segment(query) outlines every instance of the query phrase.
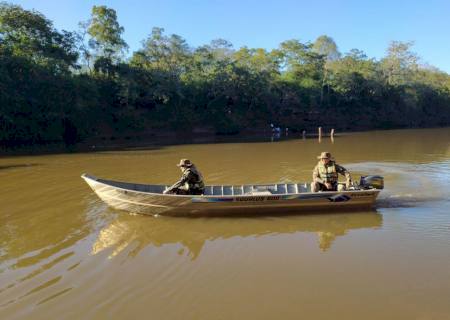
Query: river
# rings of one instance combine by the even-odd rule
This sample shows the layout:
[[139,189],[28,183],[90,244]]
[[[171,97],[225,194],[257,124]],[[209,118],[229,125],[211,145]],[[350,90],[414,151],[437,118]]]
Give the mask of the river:
[[[377,131],[339,135],[332,141],[327,137],[320,141],[293,137],[254,142],[205,143],[86,153],[31,156],[0,157],[0,319],[419,319],[450,319],[450,128],[437,129]],[[230,184],[310,181],[313,168],[321,151],[328,151],[355,176],[370,173],[385,176],[385,186],[373,210],[357,212],[227,217],[158,217],[133,215],[108,208],[79,177],[85,172],[109,179],[143,183],[171,183],[178,179],[180,172],[176,166],[180,158],[189,158],[196,164],[209,184]]]

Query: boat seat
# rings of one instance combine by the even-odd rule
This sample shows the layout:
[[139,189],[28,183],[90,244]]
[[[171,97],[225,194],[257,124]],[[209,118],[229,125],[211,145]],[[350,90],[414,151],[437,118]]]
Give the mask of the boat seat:
[[241,186],[233,186],[233,194],[236,195],[242,195],[243,193],[243,187]]
[[214,194],[212,192],[212,186],[205,186],[204,195],[210,195]]
[[228,196],[250,194],[293,194],[306,192],[310,192],[310,185],[307,183],[298,183],[300,184],[292,183],[288,183],[286,184],[264,185],[265,186],[251,185],[223,185],[205,186],[204,196],[205,195],[224,196]]
[[222,186],[212,186],[212,190],[213,188],[212,193],[213,195],[222,196],[223,194]]
[[310,192],[311,190],[311,188],[309,183],[300,183],[296,185],[298,186],[298,191],[299,193]]
[[223,186],[223,195],[233,195],[233,186]]
[[276,187],[276,194],[286,194],[286,184],[277,184]]
[[248,194],[253,192],[253,186],[251,185],[244,185],[243,188],[243,194]]
[[262,196],[271,195],[273,194],[269,191],[267,190],[265,191],[253,191],[251,194],[251,195],[256,196]]
[[275,185],[256,185],[253,190],[257,192],[269,192],[271,195],[275,190]]
[[297,193],[297,185],[293,183],[289,183],[288,185],[287,183],[287,193]]

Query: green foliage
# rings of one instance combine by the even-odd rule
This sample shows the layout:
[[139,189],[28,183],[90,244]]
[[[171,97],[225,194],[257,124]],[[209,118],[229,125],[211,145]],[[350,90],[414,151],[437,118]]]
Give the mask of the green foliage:
[[450,75],[435,68],[421,65],[419,59],[411,49],[412,43],[395,42],[391,43],[384,58],[379,61],[367,57],[362,51],[354,49],[342,56],[333,39],[324,35],[316,39],[314,43],[303,43],[298,40],[289,40],[281,43],[279,48],[270,51],[260,48],[233,48],[232,44],[220,38],[193,49],[180,35],[166,35],[163,28],[154,28],[139,50],[133,53],[127,62],[122,59],[127,46],[122,38],[123,28],[119,25],[115,10],[102,6],[93,6],[91,19],[83,24],[82,32],[78,34],[54,29],[52,23],[38,12],[23,10],[20,6],[0,3],[0,143],[9,147],[32,144],[63,143],[68,146],[93,137],[109,138],[152,134],[163,131],[191,132],[196,127],[212,129],[218,134],[233,134],[243,130],[265,130],[270,122],[298,130],[320,126],[341,129],[360,129],[438,126],[450,125]]
[[53,72],[67,72],[70,67],[74,67],[78,56],[75,45],[76,41],[76,37],[75,33],[65,31],[59,32],[53,28],[52,23],[41,14],[37,12],[24,10],[20,7],[2,2],[0,6],[0,46],[3,52],[9,52],[11,55],[23,57],[30,59],[35,63],[46,67],[53,70]]
[[87,32],[91,37],[89,42],[89,46],[96,51],[96,57],[105,57],[111,59],[120,57],[124,50],[128,48],[127,43],[120,37],[124,31],[124,28],[120,26],[117,20],[117,16],[115,10],[104,6],[93,6],[91,14],[91,19],[87,24]]
[[339,59],[341,55],[338,49],[336,44],[332,38],[325,35],[322,35],[317,38],[312,47],[315,52],[325,57],[327,62],[328,61],[334,61]]
[[418,58],[416,54],[410,50],[414,42],[404,42],[394,41],[390,43],[387,51],[387,55],[381,62],[381,67],[387,82],[390,85],[401,85],[408,84],[411,80],[412,76],[418,69]]

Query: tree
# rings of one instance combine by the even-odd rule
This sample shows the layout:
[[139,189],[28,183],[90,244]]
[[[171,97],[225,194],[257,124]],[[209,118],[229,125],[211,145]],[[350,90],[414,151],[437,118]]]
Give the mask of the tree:
[[280,46],[279,52],[281,59],[281,65],[286,71],[286,75],[290,78],[295,79],[310,87],[318,84],[315,82],[322,80],[322,71],[324,62],[325,62],[323,57],[312,50],[312,46],[310,43],[304,44],[297,40],[287,40],[289,41],[282,42]]
[[[289,93],[291,101],[293,95],[298,102],[298,109],[302,109],[304,113],[306,109],[312,109],[317,107],[321,102],[321,97],[323,77],[323,73],[325,60],[323,56],[313,51],[310,43],[304,44],[297,40],[289,40],[281,43],[279,49],[273,53],[279,56],[282,73],[281,80],[292,84],[284,87],[283,90],[288,88],[290,89],[285,91]],[[295,88],[293,92],[289,90]]]
[[39,12],[25,10],[18,6],[1,2],[0,5],[0,45],[4,51],[13,55],[30,59],[36,63],[50,68],[55,72],[67,72],[71,67],[75,69],[78,56],[76,49],[76,37],[75,33],[65,31],[59,32],[54,28],[52,22],[47,19]]
[[377,69],[378,67],[374,59],[368,59],[367,55],[362,51],[357,49],[353,49],[344,55],[341,59],[329,63],[329,69],[331,77],[331,83],[336,87],[340,85],[340,77],[344,76],[347,74],[358,73],[364,78],[368,80],[370,79],[378,81],[380,79],[374,79],[378,76],[377,73]]
[[414,43],[410,42],[392,41],[389,46],[387,50],[387,56],[381,61],[381,65],[388,84],[391,85],[400,85],[405,84],[411,80],[412,73],[416,72],[418,68],[418,58],[416,54],[410,50]]
[[341,55],[334,40],[332,38],[325,35],[322,35],[317,38],[315,42],[313,43],[312,48],[315,52],[326,57],[326,61],[334,61],[340,58]]
[[186,70],[189,65],[191,53],[190,49],[185,40],[181,36],[174,34],[168,36],[164,35],[164,28],[153,28],[150,36],[144,41],[141,49],[134,53],[130,63],[149,69],[164,71],[172,74],[172,76],[177,77]]
[[95,57],[104,57],[112,61],[118,61],[128,47],[128,46],[121,36],[124,31],[123,27],[118,24],[116,10],[103,6],[93,6],[91,14],[91,18],[87,24],[87,33],[92,37],[89,41],[89,45],[95,52]]
[[329,73],[330,63],[339,59],[341,55],[337,48],[336,44],[332,38],[325,35],[322,35],[316,39],[316,40],[313,44],[312,49],[317,53],[325,58],[325,62],[323,65],[323,73],[322,86],[320,102],[322,105],[323,103],[325,86],[328,88],[328,95],[329,93]]
[[380,86],[376,85],[380,82],[377,71],[378,67],[376,63],[373,59],[368,59],[366,55],[363,51],[356,49],[352,49],[341,58],[341,59],[330,62],[329,66],[330,78],[329,84],[334,91],[340,95],[340,99],[347,102],[358,103],[369,103],[369,99],[380,92]]
[[[212,128],[218,133],[235,133],[244,128],[265,129],[270,121],[296,130],[311,129],[319,124],[336,128],[364,129],[444,125],[450,125],[450,75],[431,67],[419,65],[419,59],[411,50],[412,43],[394,42],[390,44],[386,57],[380,61],[369,58],[361,51],[354,48],[342,57],[333,38],[321,35],[313,43],[290,40],[281,43],[278,48],[270,51],[260,48],[242,47],[236,51],[227,40],[217,39],[196,48],[191,47],[183,37],[175,34],[167,35],[162,28],[154,28],[128,62],[122,59],[127,46],[122,38],[123,28],[119,25],[115,10],[102,6],[92,7],[92,18],[82,24],[82,34],[56,30],[51,21],[38,12],[24,10],[19,6],[0,3],[0,143],[10,146],[21,144],[41,144],[57,142],[72,145],[84,137],[98,134],[103,138],[138,136],[144,130],[189,130],[195,127]],[[77,72],[77,52],[94,72]]]

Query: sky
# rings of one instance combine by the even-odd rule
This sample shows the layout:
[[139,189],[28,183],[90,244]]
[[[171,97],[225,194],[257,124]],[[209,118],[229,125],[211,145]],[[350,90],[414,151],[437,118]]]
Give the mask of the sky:
[[161,27],[165,29],[166,34],[178,34],[187,40],[188,44],[194,47],[209,43],[211,40],[221,38],[230,41],[236,49],[241,47],[273,49],[285,40],[298,39],[303,42],[313,41],[319,36],[324,34],[333,38],[341,52],[345,53],[354,48],[362,50],[370,57],[378,59],[384,56],[390,41],[414,41],[413,49],[421,58],[422,63],[430,64],[450,74],[450,0],[379,0],[375,1],[351,0],[258,0],[107,0],[103,1],[83,0],[16,0],[8,2],[20,5],[25,9],[34,9],[42,13],[53,22],[56,28],[71,31],[78,30],[78,23],[89,19],[92,5],[105,5],[116,10],[119,22],[125,29],[123,37],[130,47],[129,53],[141,48],[141,41],[149,35],[153,27]]

